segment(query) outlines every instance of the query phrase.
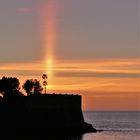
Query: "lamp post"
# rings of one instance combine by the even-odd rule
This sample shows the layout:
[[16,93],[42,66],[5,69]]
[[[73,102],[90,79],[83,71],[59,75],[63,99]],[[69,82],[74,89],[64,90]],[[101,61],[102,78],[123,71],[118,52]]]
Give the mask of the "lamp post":
[[48,85],[47,80],[48,77],[47,74],[43,74],[42,78],[43,80],[43,84],[45,91],[45,95],[46,93],[46,86]]

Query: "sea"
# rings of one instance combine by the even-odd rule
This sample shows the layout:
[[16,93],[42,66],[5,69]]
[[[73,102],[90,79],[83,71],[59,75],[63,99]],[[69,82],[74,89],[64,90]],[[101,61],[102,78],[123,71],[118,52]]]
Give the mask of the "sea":
[[103,130],[103,131],[95,133],[87,133],[79,137],[72,138],[68,138],[65,140],[140,140],[140,112],[127,112],[129,111],[121,112],[123,111],[119,112],[109,111],[110,112],[101,111],[96,112],[86,111],[88,112],[83,112],[85,121],[93,125],[93,127],[99,130]]

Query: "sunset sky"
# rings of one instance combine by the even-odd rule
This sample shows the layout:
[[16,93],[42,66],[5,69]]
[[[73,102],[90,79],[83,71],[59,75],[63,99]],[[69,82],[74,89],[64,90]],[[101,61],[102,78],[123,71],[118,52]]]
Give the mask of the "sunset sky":
[[21,84],[27,79],[36,78],[42,82],[41,77],[43,73],[48,73],[48,84],[47,88],[49,93],[61,93],[78,94],[82,95],[82,104],[83,110],[140,110],[140,40],[139,36],[140,28],[140,0],[0,0],[0,77],[5,76],[17,76],[20,80]]

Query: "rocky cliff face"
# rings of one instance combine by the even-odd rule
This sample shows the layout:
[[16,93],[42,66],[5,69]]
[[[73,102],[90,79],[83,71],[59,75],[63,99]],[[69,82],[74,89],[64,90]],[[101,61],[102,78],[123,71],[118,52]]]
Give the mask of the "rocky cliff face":
[[40,95],[25,97],[12,97],[5,99],[1,100],[1,104],[0,110],[2,115],[1,117],[3,121],[1,127],[6,128],[2,130],[4,131],[11,132],[13,131],[17,133],[25,132],[29,134],[37,134],[41,133],[41,135],[44,133],[48,133],[48,134],[52,133],[63,134],[80,134],[88,132],[96,132],[96,130],[89,124],[85,122],[83,116],[81,108],[81,96],[77,95],[63,95],[51,94],[47,94],[45,95]]

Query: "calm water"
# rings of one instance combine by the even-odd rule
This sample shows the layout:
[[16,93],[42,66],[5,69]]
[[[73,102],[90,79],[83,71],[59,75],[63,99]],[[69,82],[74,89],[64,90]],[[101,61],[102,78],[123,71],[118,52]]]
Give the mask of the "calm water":
[[105,131],[98,133],[89,133],[82,136],[80,137],[82,138],[69,138],[65,140],[140,140],[140,112],[84,112],[84,115],[85,121],[90,123],[93,124],[94,127],[98,129],[102,129]]

